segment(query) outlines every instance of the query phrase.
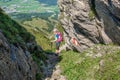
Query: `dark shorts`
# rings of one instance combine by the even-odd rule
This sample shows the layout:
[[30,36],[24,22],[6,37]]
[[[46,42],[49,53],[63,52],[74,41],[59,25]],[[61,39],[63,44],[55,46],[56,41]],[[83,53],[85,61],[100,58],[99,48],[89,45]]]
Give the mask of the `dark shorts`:
[[56,42],[56,49],[59,50],[60,44],[60,42]]

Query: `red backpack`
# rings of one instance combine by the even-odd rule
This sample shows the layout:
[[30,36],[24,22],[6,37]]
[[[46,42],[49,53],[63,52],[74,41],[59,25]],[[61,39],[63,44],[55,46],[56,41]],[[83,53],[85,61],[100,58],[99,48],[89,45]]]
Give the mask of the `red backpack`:
[[58,34],[58,38],[57,41],[60,42],[63,40],[62,35],[59,31],[57,34]]

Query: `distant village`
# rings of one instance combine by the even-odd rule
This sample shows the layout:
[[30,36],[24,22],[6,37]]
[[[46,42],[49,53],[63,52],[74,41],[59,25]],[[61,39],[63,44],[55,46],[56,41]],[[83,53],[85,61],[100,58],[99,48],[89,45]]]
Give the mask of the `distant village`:
[[0,7],[7,13],[19,12],[21,12],[16,10],[16,8],[21,7],[16,5],[16,4],[12,5],[10,7],[6,6],[4,6]]
[[[20,6],[15,4],[13,5],[9,6],[11,7],[5,6],[0,7],[7,13],[9,14],[10,13],[15,13],[26,12],[24,11],[17,10],[17,8],[29,8],[31,6]],[[27,11],[30,13],[40,12],[37,10],[29,10],[31,11]],[[49,10],[46,9],[45,12],[48,13],[53,13],[55,11]]]

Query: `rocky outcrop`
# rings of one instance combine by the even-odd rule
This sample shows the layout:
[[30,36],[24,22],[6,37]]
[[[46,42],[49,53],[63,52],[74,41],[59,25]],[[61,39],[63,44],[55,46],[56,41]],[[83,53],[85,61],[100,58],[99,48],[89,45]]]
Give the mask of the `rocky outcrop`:
[[[120,46],[120,13],[120,4],[119,0],[58,0],[58,5],[60,10],[59,19],[63,27],[64,31],[64,37],[67,47],[70,49],[76,50],[80,52],[87,48],[92,46],[95,44],[103,43],[106,44],[112,43],[119,44]],[[78,44],[74,44],[72,40],[73,37],[77,43]]]
[[46,64],[43,64],[42,67],[43,72],[42,70],[43,77],[42,80],[66,80],[66,77],[61,74],[62,73],[60,65],[56,64],[60,61],[61,61],[60,57],[57,56],[53,53],[49,53],[51,54],[47,54],[46,57],[47,57]]
[[34,63],[30,54],[27,50],[23,51],[24,50],[20,47],[17,47],[13,45],[10,45],[7,40],[1,32],[0,33],[0,80],[35,80],[35,78],[37,67],[35,63]]
[[[16,22],[10,18],[9,17],[9,16],[4,13],[4,10],[3,12],[1,8],[0,10],[0,80],[35,80],[36,78],[36,74],[39,73],[37,70],[38,69],[36,63],[34,62],[30,53],[34,53],[34,49],[35,51],[39,51],[41,50],[36,50],[35,49],[34,45],[35,46],[37,45],[34,39],[34,36],[33,36],[29,33],[20,25]],[[39,46],[38,48],[40,49]]]

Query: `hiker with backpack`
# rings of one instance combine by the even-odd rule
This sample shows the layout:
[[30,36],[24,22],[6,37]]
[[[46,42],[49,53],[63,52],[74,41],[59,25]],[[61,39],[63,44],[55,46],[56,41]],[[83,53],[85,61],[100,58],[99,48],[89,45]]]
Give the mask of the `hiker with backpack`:
[[55,51],[56,55],[59,55],[60,51],[59,49],[61,41],[62,41],[62,34],[57,30],[59,29],[54,28],[53,31],[55,40],[51,41],[54,42],[55,42],[56,48],[56,53]]

